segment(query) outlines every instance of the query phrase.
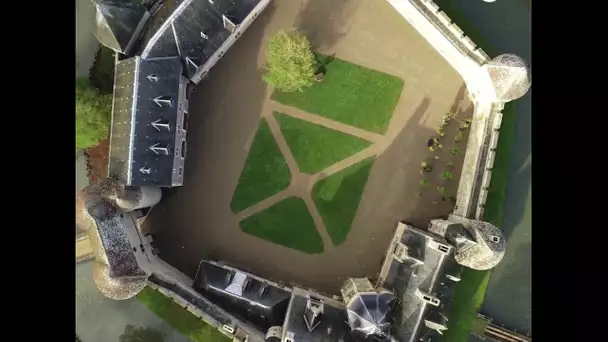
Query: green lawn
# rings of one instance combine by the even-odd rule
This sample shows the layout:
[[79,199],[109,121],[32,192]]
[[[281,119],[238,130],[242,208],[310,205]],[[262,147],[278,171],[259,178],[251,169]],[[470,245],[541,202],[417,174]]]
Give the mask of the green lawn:
[[476,314],[479,310],[483,302],[490,275],[490,271],[478,271],[464,268],[461,277],[461,281],[457,283],[452,300],[451,307],[451,311],[448,317],[449,321],[447,330],[442,337],[442,341],[455,342],[465,342],[469,341],[469,334],[476,320]]
[[230,205],[233,212],[237,213],[285,189],[289,186],[291,179],[290,171],[265,119],[262,119],[255,136],[244,167],[242,171]]
[[143,303],[155,314],[175,329],[195,342],[227,342],[231,340],[217,330],[175,303],[172,299],[153,289],[146,287],[136,297]]
[[368,159],[363,161],[319,181],[314,185],[312,193],[313,199],[319,212],[322,217],[328,232],[331,237],[333,244],[337,246],[345,241],[350,230],[353,221],[357,212],[361,198],[367,182],[370,171],[373,165],[374,159]]
[[[283,92],[275,91],[271,98],[283,104],[299,108],[310,113],[316,114],[353,126],[377,133],[382,134],[386,132],[395,107],[399,99],[403,86],[403,80],[393,76],[369,69],[335,58],[325,66],[326,70],[324,81],[315,84],[302,92]],[[317,55],[323,60],[326,56]]]
[[304,200],[298,197],[290,197],[254,215],[247,218],[240,222],[241,229],[245,232],[263,239],[272,242],[310,254],[322,253],[324,248],[322,239],[306,206]]
[[[464,268],[461,280],[457,285],[452,300],[451,312],[448,317],[450,321],[448,329],[442,341],[449,342],[467,342],[469,338],[469,333],[473,327],[476,319],[476,314],[480,309],[484,299],[490,276],[491,271],[476,271]],[[515,120],[515,114],[513,110],[513,103],[506,103],[503,113],[503,117],[492,175],[484,213],[484,219],[500,228],[502,221],[506,188],[508,168],[512,140],[514,136]]]
[[305,173],[312,174],[319,172],[332,165],[370,146],[372,143],[354,136],[334,130],[302,120],[293,117],[283,113],[275,112],[275,116],[281,128],[283,134],[297,163],[300,170]]

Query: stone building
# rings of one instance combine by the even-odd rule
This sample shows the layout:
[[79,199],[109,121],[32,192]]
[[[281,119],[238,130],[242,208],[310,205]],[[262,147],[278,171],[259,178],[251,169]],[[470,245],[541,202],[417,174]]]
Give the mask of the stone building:
[[186,155],[186,141],[189,93],[193,89],[189,84],[197,84],[221,58],[268,4],[271,0],[158,0],[145,7],[134,0],[95,0],[96,6],[95,34],[99,42],[117,53],[114,86],[109,176],[120,180],[128,185],[151,185],[163,187],[183,186],[184,162]]

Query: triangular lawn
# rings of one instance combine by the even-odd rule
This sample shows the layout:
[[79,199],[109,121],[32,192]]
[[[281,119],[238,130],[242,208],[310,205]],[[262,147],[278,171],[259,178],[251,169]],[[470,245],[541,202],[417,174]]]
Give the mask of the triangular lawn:
[[322,238],[317,230],[313,219],[303,199],[299,197],[290,197],[266,209],[247,218],[240,222],[241,229],[246,233],[256,236],[262,239],[310,254],[322,253],[324,249]]
[[339,245],[345,241],[357,212],[361,198],[366,185],[370,171],[373,165],[374,159],[368,159],[361,162],[320,180],[314,185],[312,193],[313,200],[322,218],[334,245]]
[[370,146],[372,143],[366,140],[341,132],[330,129],[310,122],[295,118],[283,113],[275,112],[275,116],[280,126],[283,135],[296,161],[301,172],[309,174],[315,174],[340,161]]
[[262,119],[255,136],[244,167],[241,173],[238,184],[231,201],[231,208],[233,212],[237,213],[287,188],[291,181],[291,175],[283,155],[280,151],[268,124],[265,119]]

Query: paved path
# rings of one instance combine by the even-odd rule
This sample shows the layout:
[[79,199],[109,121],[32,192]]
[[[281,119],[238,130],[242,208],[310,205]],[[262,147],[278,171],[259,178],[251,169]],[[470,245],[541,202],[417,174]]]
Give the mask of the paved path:
[[[508,240],[508,247],[503,261],[493,270],[483,306],[482,312],[508,327],[531,335],[531,166],[531,90],[526,96],[514,102],[514,112],[516,123],[512,144],[503,221],[501,227]],[[495,49],[497,53],[514,53],[522,57],[531,65],[532,61],[531,50],[531,0],[499,0],[493,3],[486,3],[479,0],[434,0],[466,31],[465,26],[472,25]],[[459,13],[452,15],[454,10],[447,6],[457,9]],[[461,23],[466,19],[469,23]]]
[[[336,294],[347,276],[376,276],[397,220],[407,219],[422,222],[451,208],[427,205],[415,195],[420,191],[420,164],[429,154],[426,142],[435,132],[444,114],[456,106],[465,116],[473,110],[462,90],[463,79],[385,0],[318,0],[273,2],[214,68],[207,79],[199,84],[190,103],[189,135],[184,187],[166,191],[162,202],[152,210],[146,224],[153,233],[163,258],[189,276],[193,277],[201,258],[216,258],[257,274],[277,280],[291,280],[301,285]],[[323,226],[307,192],[315,178],[296,172],[293,184],[287,191],[237,215],[231,212],[229,205],[261,117],[267,117],[275,110],[368,139],[377,144],[325,170],[324,174],[331,174],[368,156],[378,155],[370,174],[366,188],[347,240],[334,248],[324,230],[320,228],[326,247],[325,253],[311,255],[271,243],[242,232],[237,220],[280,200],[289,193],[302,195],[318,225]],[[294,109],[282,107],[270,99],[272,89],[260,80],[268,41],[279,29],[297,25],[307,33],[314,47],[322,53],[402,78],[404,82],[404,88],[384,138]],[[291,170],[298,170],[283,145],[278,129],[271,118],[270,126],[288,160]]]
[[94,59],[95,54],[99,46],[99,44],[94,35],[95,6],[91,0],[76,0],[76,35],[75,39],[76,55],[76,76],[87,76]]
[[129,324],[139,327],[146,327],[158,330],[165,334],[164,342],[190,342],[188,338],[175,331],[166,323],[157,317],[135,298],[122,301],[118,301],[106,298],[98,291],[92,277],[93,261],[88,261],[76,265],[76,333],[80,338],[82,342],[119,342],[119,337],[124,331],[125,326]]

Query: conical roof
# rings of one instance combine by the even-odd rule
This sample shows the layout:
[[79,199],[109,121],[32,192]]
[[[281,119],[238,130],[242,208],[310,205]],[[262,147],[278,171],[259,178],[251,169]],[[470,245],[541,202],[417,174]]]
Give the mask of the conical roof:
[[140,23],[147,15],[146,9],[141,5],[134,2],[120,1],[112,0],[114,1],[102,1],[96,4],[95,35],[98,41],[105,46],[119,53],[126,53],[130,43],[137,38],[136,36],[141,28]]
[[525,61],[520,57],[513,54],[503,54],[496,57],[482,67],[482,77],[488,92],[489,96],[491,96],[493,101],[508,102],[519,98],[525,95],[531,86],[530,73]]
[[363,334],[366,336],[376,335],[377,336],[389,336],[392,319],[392,312],[397,299],[390,291],[381,291],[379,292],[370,292],[360,293],[352,298],[347,307],[348,322],[352,330]]

